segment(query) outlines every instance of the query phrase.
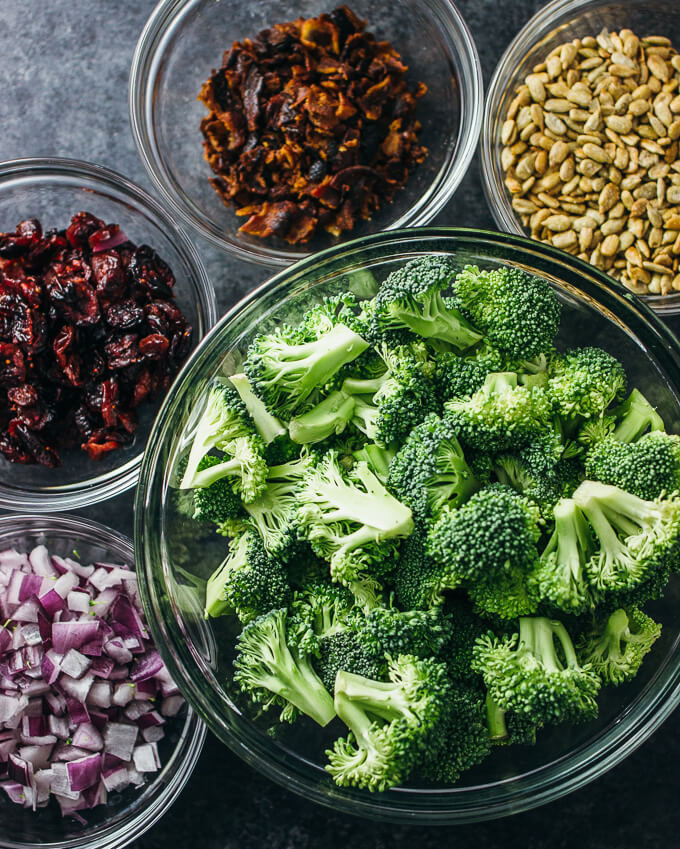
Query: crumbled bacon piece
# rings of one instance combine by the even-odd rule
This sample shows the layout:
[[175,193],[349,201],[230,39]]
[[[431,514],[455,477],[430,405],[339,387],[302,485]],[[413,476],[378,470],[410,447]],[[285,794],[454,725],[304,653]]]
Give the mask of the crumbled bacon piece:
[[199,97],[211,113],[201,121],[205,156],[216,176],[210,181],[226,205],[234,205],[237,215],[248,218],[239,230],[261,238],[277,237],[293,244],[308,242],[321,229],[335,235],[353,228],[358,218],[369,219],[382,205],[392,201],[397,191],[405,185],[412,167],[424,161],[427,151],[417,140],[420,125],[414,116],[417,101],[427,90],[421,82],[411,90],[405,81],[406,66],[390,43],[376,39],[350,9],[344,5],[329,14],[276,25],[233,45],[224,55],[222,65],[204,85]]
[[77,444],[95,461],[130,441],[136,427],[135,407],[165,389],[189,353],[192,330],[173,300],[174,274],[150,246],[132,244],[116,224],[107,224],[88,212],[75,214],[66,230],[44,232],[36,218],[20,222],[14,233],[0,233],[0,451],[9,461],[53,467],[60,464],[59,451]]

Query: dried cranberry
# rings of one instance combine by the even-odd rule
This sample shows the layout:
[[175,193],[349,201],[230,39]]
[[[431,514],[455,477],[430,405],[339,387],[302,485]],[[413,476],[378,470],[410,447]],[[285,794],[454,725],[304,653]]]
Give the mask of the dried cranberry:
[[0,257],[7,258],[13,258],[24,255],[35,244],[40,240],[42,233],[40,222],[36,219],[27,219],[19,223],[16,229],[15,233],[0,233]]
[[93,433],[86,442],[81,445],[81,448],[87,453],[91,460],[97,461],[110,452],[117,449],[125,443],[123,439],[119,434],[107,432],[104,428]]
[[88,240],[90,235],[99,229],[104,226],[104,222],[87,212],[81,212],[74,215],[69,226],[66,230],[66,237],[69,243],[75,248],[84,248],[88,247]]
[[25,464],[34,464],[36,460],[32,453],[28,452],[18,439],[12,437],[7,433],[0,434],[0,452],[11,462]]
[[30,249],[26,258],[27,267],[34,270],[39,270],[59,253],[65,250],[70,245],[64,235],[55,230],[50,230]]
[[126,288],[125,272],[118,254],[111,250],[92,255],[91,263],[100,303],[103,306],[119,301],[124,297]]
[[138,361],[140,357],[138,345],[139,338],[137,334],[125,334],[106,343],[104,347],[104,353],[109,369],[114,370],[124,368]]
[[164,298],[173,298],[172,290],[175,282],[173,273],[167,265],[157,254],[153,249],[146,245],[141,245],[133,254],[128,265],[128,272],[134,284],[144,291],[154,296],[160,296]]
[[147,359],[155,360],[163,358],[167,353],[169,346],[169,340],[164,336],[160,334],[151,334],[139,340],[138,347],[139,352]]
[[12,343],[0,342],[0,383],[5,386],[19,385],[25,382],[26,376],[26,366],[23,353],[19,347]]
[[75,352],[76,332],[74,326],[65,326],[56,334],[53,344],[53,348],[57,364],[61,372],[69,383],[74,386],[78,386],[82,385],[81,373],[82,363],[80,356]]
[[82,256],[74,252],[63,262],[53,263],[46,272],[45,277],[48,297],[56,312],[61,314],[69,322],[79,326],[95,324],[100,319],[100,311],[96,293],[91,285],[92,269]]
[[27,384],[23,384],[19,386],[10,388],[7,392],[8,400],[14,405],[18,407],[28,407],[35,406],[38,402],[38,394],[34,386]]
[[104,311],[104,317],[107,324],[112,328],[124,331],[130,330],[139,326],[144,321],[145,315],[144,310],[140,307],[136,305],[134,301],[129,299],[108,307]]
[[33,456],[35,462],[39,463],[48,467],[58,467],[60,464],[59,456],[47,443],[42,437],[38,435],[18,419],[13,419],[9,424],[8,431],[11,436],[15,437],[29,454]]

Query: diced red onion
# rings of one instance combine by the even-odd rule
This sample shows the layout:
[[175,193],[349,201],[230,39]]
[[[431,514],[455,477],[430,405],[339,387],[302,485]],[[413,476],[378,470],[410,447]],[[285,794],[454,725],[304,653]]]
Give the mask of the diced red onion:
[[0,694],[0,723],[7,723],[16,720],[18,716],[20,718],[23,711],[28,706],[28,699],[23,695],[20,696]]
[[34,595],[38,596],[42,585],[45,579],[35,574],[24,574],[19,591],[19,601],[23,602],[30,598]]
[[157,761],[158,757],[154,744],[149,743],[136,746],[133,752],[133,760],[136,770],[141,773],[148,772],[156,772],[160,765]]
[[114,620],[112,624],[116,631],[116,624],[124,627],[129,633],[137,637],[140,641],[149,639],[149,634],[138,612],[127,596],[119,595],[112,607],[111,614]]
[[33,769],[32,764],[12,752],[8,759],[8,775],[9,779],[17,782],[25,786],[30,785],[33,773]]
[[73,734],[72,741],[73,745],[92,751],[97,752],[102,751],[104,744],[103,737],[93,723],[89,722],[80,724]]
[[76,679],[81,678],[90,667],[92,663],[91,659],[82,654],[75,649],[69,649],[61,662],[61,668],[63,672],[72,678]]
[[66,599],[68,609],[74,612],[81,613],[88,613],[90,609],[91,598],[89,594],[80,590],[74,590],[69,592]]
[[10,780],[0,782],[0,786],[5,791],[12,802],[16,804],[23,805],[26,799],[25,791],[25,787],[17,782]]
[[179,695],[171,695],[164,699],[161,705],[161,714],[168,717],[176,716],[181,709],[184,703],[183,697]]
[[141,734],[145,742],[153,743],[157,743],[165,737],[164,726],[152,726],[147,728],[142,729]]
[[141,682],[153,677],[162,669],[163,663],[158,653],[155,649],[148,652],[136,660],[131,670],[130,679],[134,682]]
[[54,749],[52,756],[53,762],[60,762],[65,763],[82,758],[92,753],[87,749],[75,746],[68,740],[64,741],[60,741]]
[[133,657],[131,652],[124,646],[123,641],[121,637],[114,637],[104,644],[104,652],[110,656],[115,662],[121,665],[125,665],[131,661]]
[[67,710],[71,721],[74,725],[90,721],[90,717],[86,705],[73,698],[67,696],[66,699]]
[[39,545],[32,550],[29,555],[30,565],[34,574],[44,577],[50,577],[58,575],[58,571],[53,564],[45,545]]
[[55,622],[52,627],[52,642],[54,649],[58,652],[65,654],[69,649],[74,648],[79,649],[86,643],[94,639],[97,635],[99,629],[99,625],[98,621],[87,621],[77,620],[79,621]]
[[104,743],[105,751],[114,755],[125,761],[130,760],[137,739],[138,733],[136,726],[117,722],[111,722],[104,731]]
[[48,768],[50,761],[50,757],[54,747],[54,742],[45,744],[35,744],[25,745],[18,749],[18,754],[22,759],[31,763],[34,771],[42,769]]
[[121,764],[107,772],[102,772],[102,780],[104,785],[108,792],[113,792],[124,789],[130,783],[126,766]]
[[135,699],[135,693],[136,689],[135,685],[128,681],[116,685],[113,692],[112,701],[113,704],[120,707],[124,707]]
[[69,723],[66,717],[50,714],[48,717],[48,728],[50,733],[54,735],[59,739],[67,739],[70,735]]
[[92,660],[90,670],[95,676],[106,679],[109,679],[115,665],[113,660],[111,658],[103,657],[97,657]]
[[91,686],[87,700],[88,703],[99,707],[106,708],[110,707],[112,703],[112,688],[111,683],[107,680],[97,680]]
[[94,785],[99,781],[101,766],[101,755],[96,753],[68,763],[67,764],[67,771],[71,790],[75,792],[84,790]]
[[86,565],[82,564],[77,561],[70,558],[64,558],[54,555],[52,558],[54,565],[58,568],[61,573],[72,572],[79,576],[79,577],[87,579],[94,571],[95,567],[92,565]]

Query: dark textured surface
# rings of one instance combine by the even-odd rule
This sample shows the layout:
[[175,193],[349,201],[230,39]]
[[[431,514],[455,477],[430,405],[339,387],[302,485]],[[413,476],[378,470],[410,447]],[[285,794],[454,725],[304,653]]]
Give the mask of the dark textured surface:
[[[680,714],[676,713],[657,733],[622,764],[591,785],[549,806],[493,823],[445,829],[432,829],[384,826],[338,815],[306,802],[262,778],[211,737],[192,780],[169,814],[134,845],[142,849],[187,849],[193,845],[208,849],[341,849],[396,849],[450,846],[489,849],[577,849],[632,849],[677,846],[679,819],[677,762],[680,757]],[[30,0],[0,0],[0,65],[3,93],[0,109],[0,160],[36,155],[58,155],[86,159],[112,167],[148,187],[129,132],[127,117],[127,74],[135,42],[153,3],[148,0]],[[536,0],[459,0],[458,5],[476,38],[486,83],[505,45],[541,3]],[[265,269],[238,264],[201,243],[202,254],[214,282],[221,312],[268,275]],[[494,227],[483,198],[476,159],[457,194],[437,223]],[[82,513],[131,534],[132,496],[128,495]]]

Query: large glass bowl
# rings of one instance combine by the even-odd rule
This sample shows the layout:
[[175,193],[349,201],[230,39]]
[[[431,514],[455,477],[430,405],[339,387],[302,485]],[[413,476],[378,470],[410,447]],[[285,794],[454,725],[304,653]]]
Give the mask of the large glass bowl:
[[[680,49],[680,4],[675,0],[553,0],[538,11],[514,38],[499,61],[490,83],[485,105],[480,146],[482,180],[487,200],[497,226],[504,231],[521,234],[526,232],[518,215],[512,207],[511,198],[504,184],[504,174],[501,164],[501,131],[508,107],[516,90],[534,65],[542,61],[556,45],[589,35],[596,36],[605,27],[612,31],[629,28],[640,36],[661,35],[670,38],[676,49]],[[654,310],[662,314],[680,314],[680,292],[666,295],[640,295]]]
[[[72,216],[83,209],[109,222],[118,224],[135,244],[149,244],[170,265],[176,277],[175,299],[194,330],[193,343],[194,347],[216,320],[217,312],[214,290],[195,248],[160,204],[144,191],[119,174],[99,166],[73,160],[52,158],[15,160],[0,164],[0,232],[12,231],[20,220],[37,216],[45,229],[66,227]],[[62,454],[62,466],[55,469],[34,465],[12,464],[0,454],[0,508],[41,513],[83,507],[121,493],[135,484],[146,439],[159,404],[157,400],[140,406],[138,413],[138,427],[130,444],[108,454],[98,462],[91,461],[78,447]]]
[[225,540],[177,512],[176,467],[178,455],[186,449],[182,436],[192,410],[213,376],[235,372],[253,336],[285,321],[296,322],[311,301],[352,288],[365,297],[366,277],[352,272],[370,268],[378,281],[411,258],[432,253],[450,254],[458,267],[471,262],[487,268],[509,263],[548,279],[564,304],[559,346],[600,345],[622,359],[631,379],[659,409],[671,430],[680,430],[680,343],[644,304],[617,288],[607,276],[571,256],[528,239],[491,232],[443,228],[424,228],[385,233],[318,254],[275,276],[230,311],[203,342],[178,379],[160,411],[145,454],[136,501],[135,544],[141,590],[154,637],[169,668],[184,693],[217,736],[258,770],[308,798],[347,812],[390,821],[455,823],[499,817],[548,802],[596,778],[631,752],[656,729],[680,699],[680,579],[674,577],[664,599],[649,606],[654,616],[663,623],[663,634],[632,684],[602,690],[600,719],[584,725],[541,730],[536,747],[502,747],[455,785],[444,790],[408,785],[378,794],[336,787],[323,769],[325,743],[344,732],[338,723],[321,732],[309,721],[286,728],[273,740],[244,707],[232,683],[230,640],[233,636],[232,616],[208,622],[202,618],[202,583],[225,557]]
[[[235,41],[254,35],[265,27],[299,17],[311,17],[333,8],[324,0],[302,0],[292,6],[278,0],[265,0],[255,3],[226,0],[160,0],[138,40],[130,75],[129,102],[133,136],[149,176],[167,204],[185,221],[214,244],[242,259],[272,266],[284,266],[333,243],[331,236],[321,235],[306,245],[289,245],[282,240],[265,240],[237,232],[244,219],[236,217],[233,207],[226,207],[208,180],[214,175],[204,157],[199,122],[208,113],[197,97],[203,83],[221,63],[223,53]],[[368,222],[358,222],[352,234],[344,234],[344,240],[390,228],[421,225],[430,222],[454,193],[469,165],[479,137],[483,99],[481,68],[475,46],[465,22],[451,0],[416,0],[379,4],[367,0],[355,0],[350,7],[380,39],[390,40],[408,65],[408,80],[425,82],[429,90],[420,102],[417,115],[422,124],[421,140],[430,152],[423,164],[414,168],[405,187]]]
[[[108,804],[81,813],[88,824],[84,825],[71,817],[62,817],[58,807],[53,801],[45,809],[27,810],[9,801],[4,792],[0,794],[0,848],[9,849],[120,849],[136,840],[160,818],[175,800],[193,772],[204,744],[207,729],[190,708],[185,714],[168,723],[166,738],[158,744],[163,766],[143,787],[110,794]],[[80,517],[63,515],[46,517],[13,515],[0,518],[0,550],[10,547],[25,552],[39,544],[45,544],[52,553],[68,557],[76,549],[82,562],[100,561],[122,563],[134,568],[134,556],[131,540],[100,524]]]

